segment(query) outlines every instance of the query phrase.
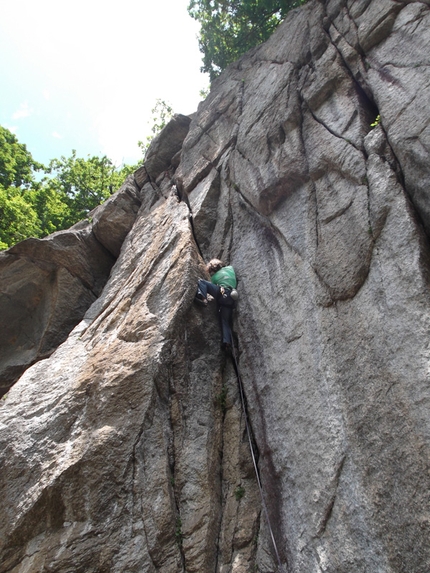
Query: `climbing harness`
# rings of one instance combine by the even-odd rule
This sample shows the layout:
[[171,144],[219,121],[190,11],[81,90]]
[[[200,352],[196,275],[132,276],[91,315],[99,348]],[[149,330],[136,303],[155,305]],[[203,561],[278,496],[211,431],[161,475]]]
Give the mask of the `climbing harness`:
[[278,571],[281,573],[285,573],[285,570],[282,564],[276,542],[274,536],[263,491],[255,454],[251,436],[251,431],[246,404],[243,384],[237,360],[234,344],[232,344],[231,348],[233,363],[238,383],[241,400],[242,408],[244,414],[246,430],[255,473],[263,508],[270,534],[278,565]]

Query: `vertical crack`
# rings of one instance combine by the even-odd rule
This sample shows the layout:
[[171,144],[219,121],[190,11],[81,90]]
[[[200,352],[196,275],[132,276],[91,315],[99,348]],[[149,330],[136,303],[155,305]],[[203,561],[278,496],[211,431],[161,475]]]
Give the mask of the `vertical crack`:
[[[178,392],[175,386],[175,377],[173,371],[174,364],[170,361],[168,374],[169,384],[168,383],[169,391],[168,418],[169,426],[168,460],[170,472],[170,487],[172,494],[172,500],[174,504],[175,516],[174,533],[176,542],[180,556],[182,570],[184,573],[186,569],[185,562],[185,555],[183,547],[182,520],[181,513],[180,502],[177,489],[176,478],[176,464],[177,454],[175,446],[175,426],[173,410],[173,400],[177,400],[178,410],[180,410],[180,399],[181,391]],[[189,363],[187,352],[188,348],[186,342],[188,338],[186,324],[183,337],[185,341],[184,347],[184,360],[185,364]]]
[[324,533],[326,529],[332,513],[336,498],[339,485],[340,478],[345,461],[346,457],[344,453],[335,471],[335,474],[333,480],[333,492],[326,507],[319,526],[316,535],[317,537],[321,537]]

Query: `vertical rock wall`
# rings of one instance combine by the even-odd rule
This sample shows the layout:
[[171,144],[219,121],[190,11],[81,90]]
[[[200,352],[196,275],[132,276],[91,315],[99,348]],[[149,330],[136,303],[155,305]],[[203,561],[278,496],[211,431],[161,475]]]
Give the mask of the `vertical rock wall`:
[[[216,309],[201,309],[192,304],[197,278],[205,273],[195,240],[206,258],[220,256],[237,269],[240,295],[235,322],[239,358],[258,455],[265,498],[282,564],[288,573],[422,573],[430,569],[429,539],[430,443],[429,336],[430,326],[429,272],[430,92],[430,10],[428,1],[372,0],[316,0],[291,13],[271,38],[222,73],[190,124],[181,118],[155,142],[139,195],[142,205],[105,288],[64,344],[50,358],[30,367],[8,394],[1,408],[1,572],[126,572],[273,573],[277,566],[253,473],[232,363],[219,349]],[[180,198],[171,191],[174,177]]]

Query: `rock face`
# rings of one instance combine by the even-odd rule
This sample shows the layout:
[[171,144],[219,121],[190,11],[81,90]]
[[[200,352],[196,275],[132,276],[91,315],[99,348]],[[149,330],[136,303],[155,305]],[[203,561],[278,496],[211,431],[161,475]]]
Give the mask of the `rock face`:
[[[78,223],[69,230],[55,233],[44,239],[28,239],[0,254],[0,314],[3,319],[3,328],[0,334],[0,396],[4,394],[30,364],[50,355],[83,317],[86,311],[101,293],[126,235],[132,227],[141,203],[139,185],[131,175],[121,188],[104,204],[91,212],[89,220]],[[142,183],[148,180],[147,175]]]
[[[239,363],[246,394],[264,496],[282,568],[289,573],[423,573],[430,570],[430,416],[429,354],[430,308],[429,285],[430,180],[430,2],[386,0],[312,0],[302,8],[291,12],[269,41],[244,56],[221,75],[191,121],[176,118],[155,144],[149,164],[134,175],[132,205],[141,204],[136,219],[128,212],[115,246],[100,238],[111,234],[95,227],[120,216],[121,204],[112,200],[88,228],[70,230],[74,242],[84,235],[85,249],[60,270],[92,287],[82,309],[98,296],[74,330],[50,357],[33,364],[7,394],[0,409],[1,473],[0,573],[55,572],[271,573],[280,570],[253,472],[233,365],[220,349],[216,309],[193,305],[196,279],[206,274],[202,258],[219,257],[235,266],[240,294],[235,320]],[[65,335],[46,337],[45,323],[59,320],[55,311],[26,311],[21,302],[40,275],[36,299],[45,300],[43,308],[54,308],[52,268],[58,261],[57,236],[44,240],[53,246],[44,259],[35,254],[40,242],[26,242],[3,255],[10,277],[24,263],[30,270],[20,289],[6,293],[18,329],[32,319],[34,344],[60,344]],[[104,289],[100,266],[100,248],[114,264]],[[7,350],[11,335],[1,340],[10,364],[19,363],[21,347]],[[64,310],[61,320],[77,323]]]

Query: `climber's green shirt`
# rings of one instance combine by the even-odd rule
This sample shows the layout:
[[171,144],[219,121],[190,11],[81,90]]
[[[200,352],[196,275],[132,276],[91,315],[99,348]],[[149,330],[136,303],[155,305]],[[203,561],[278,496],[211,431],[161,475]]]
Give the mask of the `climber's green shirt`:
[[211,282],[219,286],[229,287],[230,288],[235,289],[237,285],[236,276],[234,270],[232,266],[227,266],[222,268],[214,274],[211,278]]

